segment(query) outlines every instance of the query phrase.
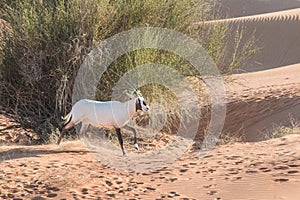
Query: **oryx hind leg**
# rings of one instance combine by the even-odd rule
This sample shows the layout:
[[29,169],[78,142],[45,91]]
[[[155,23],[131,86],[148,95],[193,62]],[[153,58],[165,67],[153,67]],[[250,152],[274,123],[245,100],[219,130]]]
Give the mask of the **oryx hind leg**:
[[118,140],[123,154],[123,156],[126,156],[126,153],[124,149],[123,143],[123,139],[121,133],[121,129],[119,128],[115,128],[117,136],[118,136]]
[[80,130],[79,131],[79,137],[83,137],[83,136],[86,132],[88,128],[89,124],[82,123],[81,126]]
[[123,128],[127,129],[128,130],[133,132],[134,140],[134,146],[138,151],[139,149],[139,147],[137,143],[137,132],[135,128],[131,126],[127,125],[126,124]]

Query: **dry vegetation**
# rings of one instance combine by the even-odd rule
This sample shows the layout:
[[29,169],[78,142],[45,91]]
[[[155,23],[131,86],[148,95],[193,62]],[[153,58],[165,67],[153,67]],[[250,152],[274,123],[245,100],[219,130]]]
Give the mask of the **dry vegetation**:
[[[217,7],[211,0],[191,1],[154,1],[150,0],[144,1],[133,0],[129,3],[125,0],[119,1],[97,0],[57,0],[51,1],[29,0],[19,0],[13,1],[5,0],[0,2],[0,19],[6,20],[11,26],[13,37],[4,39],[0,53],[0,68],[1,112],[10,113],[22,126],[34,129],[40,136],[40,142],[52,141],[58,133],[58,129],[61,125],[61,116],[66,114],[70,108],[73,84],[80,65],[87,54],[99,43],[109,37],[126,30],[137,27],[159,27],[172,29],[186,34],[201,42],[214,59],[222,73],[228,73],[242,66],[243,62],[256,52],[253,38],[244,38],[241,31],[230,30],[224,25],[216,25],[209,28],[202,26],[194,26],[195,22],[215,19]],[[111,89],[125,72],[143,63],[159,63],[174,67],[185,75],[196,75],[189,64],[185,60],[174,54],[155,49],[147,49],[128,53],[117,60],[108,68],[118,75],[107,72],[99,82],[98,100],[105,100],[110,99]],[[142,88],[142,92],[148,95],[149,101],[155,101],[154,96],[161,100],[166,93],[164,88],[155,85]],[[230,55],[223,53],[228,48],[237,50]],[[171,116],[176,121],[178,112]],[[228,66],[224,66],[224,60],[228,61]],[[176,101],[171,94],[169,100]],[[229,42],[229,38],[235,38],[233,42]],[[175,124],[170,122],[168,126],[172,126]],[[172,131],[172,127],[167,128]],[[237,54],[238,50],[241,54]]]
[[272,130],[270,134],[268,134],[269,138],[274,139],[272,138],[277,138],[282,137],[287,135],[296,134],[300,134],[300,125],[298,121],[291,117],[290,118],[290,124],[289,126],[279,125],[274,125],[273,132]]

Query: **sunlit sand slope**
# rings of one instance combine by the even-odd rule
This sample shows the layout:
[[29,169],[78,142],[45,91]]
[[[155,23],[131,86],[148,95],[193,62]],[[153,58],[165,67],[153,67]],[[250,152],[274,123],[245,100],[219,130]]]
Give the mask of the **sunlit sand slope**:
[[201,21],[198,25],[212,26],[217,23],[227,23],[233,30],[242,26],[245,30],[244,38],[250,38],[253,34],[257,40],[256,46],[262,49],[247,62],[245,70],[249,72],[262,70],[280,67],[298,63],[300,62],[300,8],[276,12],[243,17],[223,19],[214,21],[205,22],[204,25]]
[[291,9],[298,8],[300,7],[300,1],[298,0],[216,0],[216,2],[220,3],[222,6],[221,10],[222,16],[223,18],[227,17],[231,18],[244,16],[255,15],[279,11],[287,10]]

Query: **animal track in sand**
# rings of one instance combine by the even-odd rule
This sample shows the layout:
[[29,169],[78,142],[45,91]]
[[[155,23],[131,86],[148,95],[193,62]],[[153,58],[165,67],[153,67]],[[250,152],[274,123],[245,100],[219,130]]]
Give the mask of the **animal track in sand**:
[[254,170],[247,170],[246,173],[251,174],[258,173],[258,171]]
[[273,168],[276,170],[285,170],[290,168],[287,166],[277,166]]
[[184,173],[188,171],[188,169],[180,169],[179,172]]
[[55,193],[50,193],[46,196],[49,198],[54,198],[58,195]]
[[276,182],[286,182],[290,180],[286,178],[285,178],[278,178],[273,180]]
[[262,167],[258,169],[261,170],[263,172],[269,172],[273,171],[266,167]]
[[295,166],[295,168],[300,167],[300,165],[296,164],[291,164],[287,166],[294,168]]
[[296,170],[295,170],[291,170],[286,173],[291,174],[295,174],[300,172]]

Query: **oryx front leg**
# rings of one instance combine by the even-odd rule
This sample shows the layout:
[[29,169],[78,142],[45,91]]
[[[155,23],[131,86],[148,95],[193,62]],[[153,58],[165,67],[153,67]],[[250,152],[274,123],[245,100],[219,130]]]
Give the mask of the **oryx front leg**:
[[83,137],[86,132],[88,128],[89,124],[82,123],[81,127],[79,131],[79,137]]
[[139,147],[137,143],[137,133],[135,128],[128,125],[125,125],[124,128],[128,130],[133,132],[134,138],[134,145],[135,149],[139,150]]
[[70,129],[74,127],[76,125],[74,123],[70,123],[68,124],[63,127],[58,140],[57,143],[57,145],[59,145],[61,141],[64,136],[65,132],[66,132]]
[[126,157],[126,153],[124,149],[123,143],[123,139],[121,133],[121,129],[119,128],[115,128],[118,138],[119,143],[124,157],[125,155]]
[[59,138],[57,142],[57,145],[59,145],[61,141],[64,136],[64,135],[67,130],[68,129],[63,128],[60,134]]

